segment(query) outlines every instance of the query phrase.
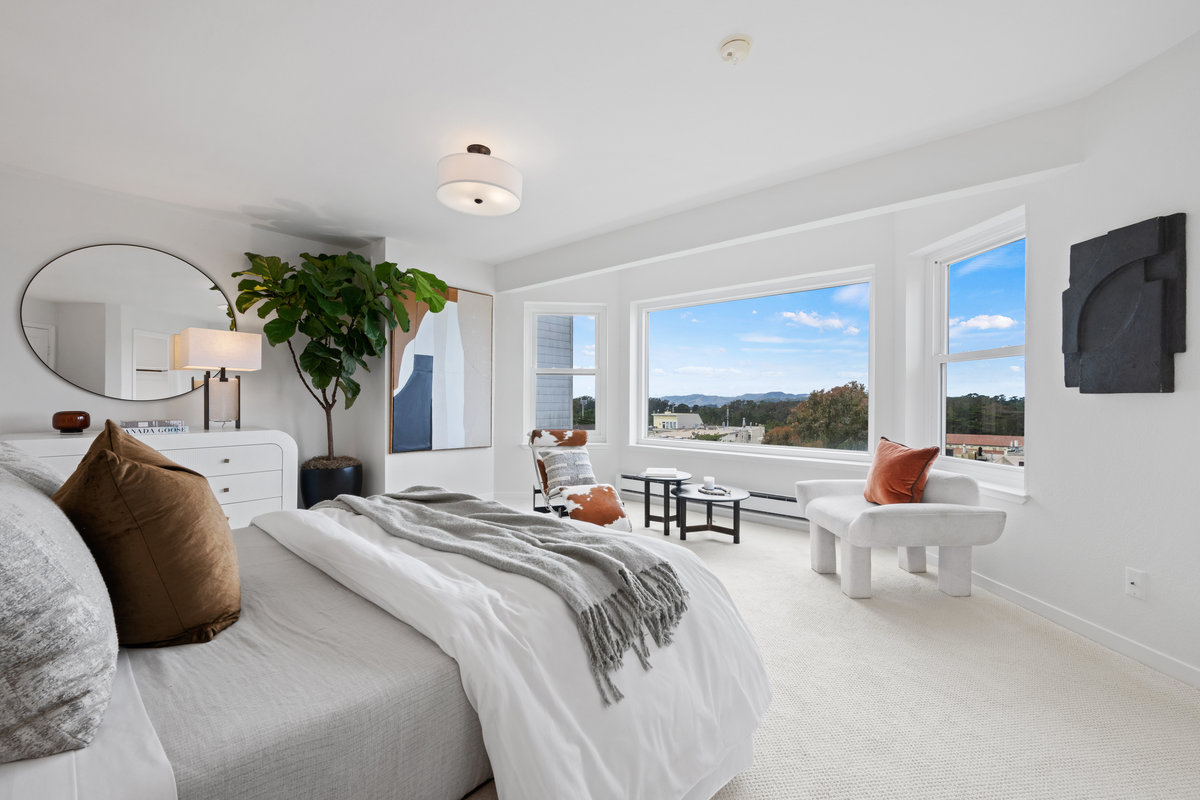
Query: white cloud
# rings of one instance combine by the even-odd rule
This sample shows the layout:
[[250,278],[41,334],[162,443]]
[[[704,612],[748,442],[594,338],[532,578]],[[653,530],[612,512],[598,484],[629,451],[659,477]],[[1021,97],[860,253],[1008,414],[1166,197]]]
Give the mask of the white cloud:
[[750,311],[752,315],[757,315],[758,311],[755,309]]
[[981,330],[1006,329],[1011,328],[1018,324],[1016,320],[1010,317],[1003,315],[978,315],[964,321],[951,321],[955,326],[962,329]]
[[829,317],[823,317],[817,312],[795,311],[797,312],[782,312],[783,317],[789,326],[806,326],[824,330],[832,329],[837,330],[844,328],[845,323],[834,315]]
[[844,286],[836,290],[833,295],[834,302],[865,308],[869,306],[869,284],[861,283]]
[[651,370],[651,375],[664,375],[667,373],[661,368],[655,368]]
[[860,333],[860,329],[855,326],[851,325],[844,330],[844,333],[848,335],[856,335]]
[[1022,367],[1018,365],[1010,365],[1009,370],[1015,373],[1019,373],[1022,372]]
[[783,337],[778,336],[755,334],[745,334],[738,337],[740,341],[748,343],[767,344],[781,344],[790,341]]

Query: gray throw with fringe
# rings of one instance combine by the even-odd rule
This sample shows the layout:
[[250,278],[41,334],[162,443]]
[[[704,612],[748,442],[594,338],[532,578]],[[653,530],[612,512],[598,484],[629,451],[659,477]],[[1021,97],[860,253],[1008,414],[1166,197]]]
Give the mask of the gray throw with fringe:
[[439,551],[462,554],[506,572],[522,575],[545,585],[559,595],[573,611],[593,675],[605,706],[624,697],[612,680],[612,674],[622,666],[626,650],[633,650],[644,669],[650,669],[647,633],[659,648],[668,645],[687,605],[688,594],[671,564],[650,552],[626,534],[584,532],[551,516],[521,513],[499,503],[434,487],[414,486],[400,492],[366,498],[344,495],[316,506],[348,510],[369,518],[390,534]]

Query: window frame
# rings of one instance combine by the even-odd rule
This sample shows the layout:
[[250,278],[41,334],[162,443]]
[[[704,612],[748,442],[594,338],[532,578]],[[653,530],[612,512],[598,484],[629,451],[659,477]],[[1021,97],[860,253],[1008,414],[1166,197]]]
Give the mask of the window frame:
[[[606,392],[607,354],[607,306],[602,304],[539,302],[526,302],[524,307],[525,325],[525,371],[526,375],[523,414],[526,422],[523,443],[528,444],[528,433],[536,427],[537,381],[539,375],[590,376],[594,378],[596,407],[594,429],[588,431],[588,445],[607,443],[608,422],[610,411]],[[592,316],[595,320],[595,366],[591,368],[553,368],[537,366],[537,317],[542,316]]]
[[[944,456],[946,429],[947,365],[1019,356],[1025,358],[1028,338],[1028,255],[1026,259],[1024,344],[949,353],[949,268],[960,261],[1022,239],[1028,240],[1023,206],[952,236],[925,250],[930,290],[928,314],[930,342],[926,382],[930,412],[929,423],[943,457],[938,459],[936,468],[968,475],[983,483],[1024,494],[1025,468]],[[1026,403],[1028,385],[1026,377]]]
[[831,288],[861,283],[868,283],[868,370],[867,383],[869,398],[874,398],[875,387],[877,326],[876,313],[876,269],[873,264],[808,273],[801,275],[658,297],[633,302],[630,306],[631,344],[630,385],[636,389],[630,393],[628,441],[630,445],[674,449],[699,450],[704,452],[802,460],[835,461],[869,464],[873,455],[878,401],[868,401],[868,450],[862,451],[771,445],[709,442],[701,440],[676,440],[646,437],[644,422],[649,402],[649,342],[648,317],[651,312],[772,295]]

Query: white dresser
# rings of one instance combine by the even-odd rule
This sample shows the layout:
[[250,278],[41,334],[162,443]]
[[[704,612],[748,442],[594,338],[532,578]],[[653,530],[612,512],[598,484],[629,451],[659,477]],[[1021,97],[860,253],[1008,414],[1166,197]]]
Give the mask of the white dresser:
[[[293,439],[282,431],[245,428],[238,430],[215,430],[173,434],[138,435],[138,439],[157,449],[168,458],[205,476],[234,528],[247,526],[255,515],[269,511],[297,508],[297,448]],[[45,434],[7,434],[0,437],[26,450],[54,467],[65,476],[72,473],[102,428],[77,435]]]

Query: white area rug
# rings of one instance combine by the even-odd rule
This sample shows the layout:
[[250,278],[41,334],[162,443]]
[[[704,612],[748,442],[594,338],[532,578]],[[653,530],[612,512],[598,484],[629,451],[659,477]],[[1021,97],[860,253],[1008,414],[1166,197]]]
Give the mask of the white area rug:
[[[755,739],[755,764],[716,795],[717,800],[1023,800],[1073,798],[1092,800],[1200,800],[1200,692],[979,589],[970,598],[951,598],[936,591],[936,567],[916,576],[899,570],[894,551],[874,552],[872,599],[852,600],[841,594],[837,575],[819,575],[808,569],[808,533],[743,521],[741,545],[720,534],[690,534],[687,543],[725,582],[758,642],[773,682],[774,701]],[[471,800],[492,800],[495,788],[488,783]],[[631,519],[641,520],[641,505],[627,502]],[[658,530],[635,529],[637,535],[663,537]]]

